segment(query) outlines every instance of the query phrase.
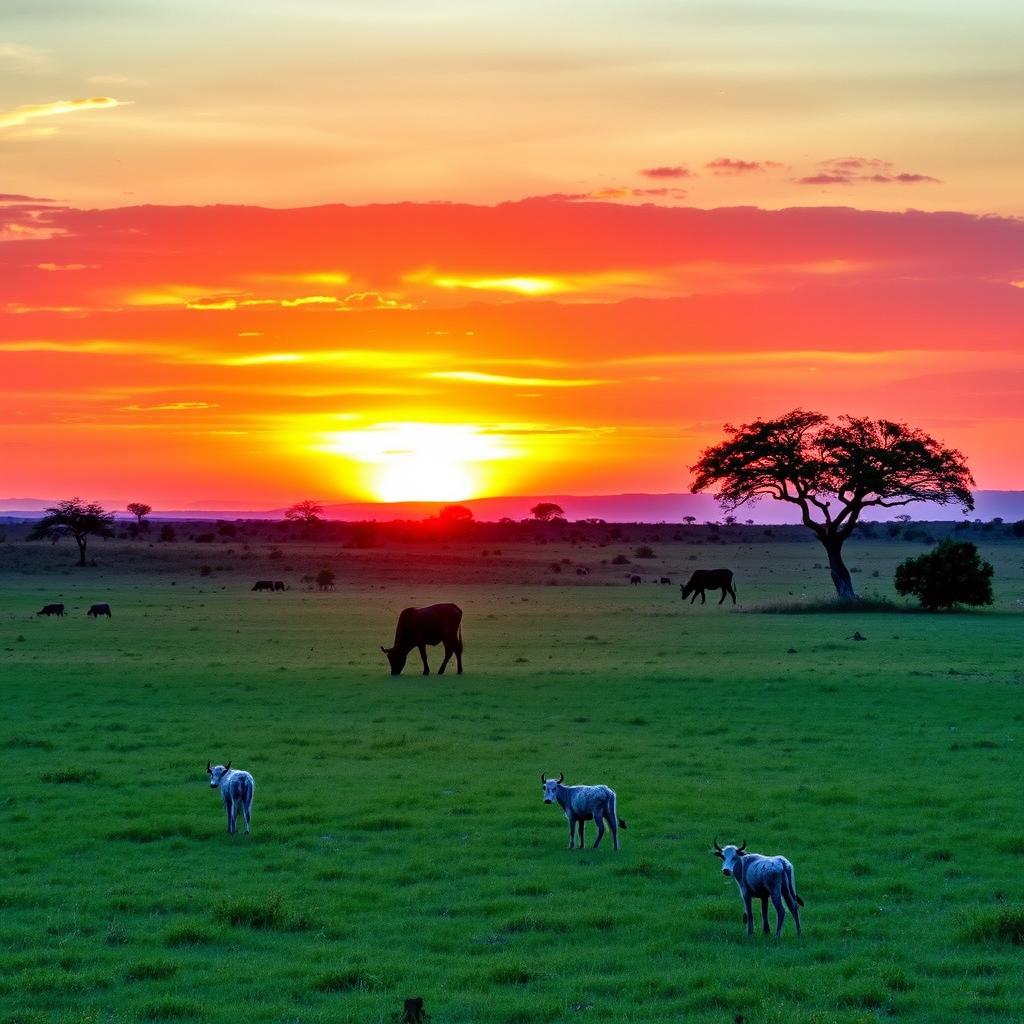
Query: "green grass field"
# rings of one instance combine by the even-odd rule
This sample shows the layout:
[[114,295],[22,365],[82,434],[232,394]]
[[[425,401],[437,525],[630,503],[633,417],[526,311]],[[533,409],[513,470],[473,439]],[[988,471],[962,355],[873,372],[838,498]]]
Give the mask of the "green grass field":
[[[809,1022],[1024,1020],[1024,755],[1024,545],[1002,544],[982,553],[996,564],[997,607],[976,613],[760,614],[756,605],[828,593],[813,544],[701,548],[664,544],[645,574],[685,576],[693,565],[730,564],[737,572],[740,608],[681,605],[677,587],[626,586],[622,569],[603,566],[585,581],[544,568],[561,556],[590,563],[615,553],[532,547],[484,560],[476,548],[330,554],[340,579],[335,593],[250,594],[252,578],[288,578],[326,562],[313,548],[285,552],[287,569],[233,562],[201,579],[194,567],[211,556],[188,545],[136,558],[131,543],[99,547],[100,568],[74,571],[69,546],[0,555],[0,1021],[389,1022],[405,996],[422,995],[435,1022],[668,1021],[767,1024]],[[805,904],[803,936],[745,938],[737,889],[709,853],[713,837],[790,857]],[[464,607],[465,676],[390,678],[381,652],[402,606],[452,599]],[[541,801],[540,772],[613,785],[628,826],[621,850],[567,851],[564,818]],[[204,765],[228,759],[256,775],[253,835],[228,837],[218,796],[208,788]],[[861,590],[891,594],[892,566],[919,546],[860,544],[849,551]],[[65,620],[34,617],[43,602],[64,600],[71,613]],[[114,620],[87,621],[84,609],[99,599],[112,603]]]

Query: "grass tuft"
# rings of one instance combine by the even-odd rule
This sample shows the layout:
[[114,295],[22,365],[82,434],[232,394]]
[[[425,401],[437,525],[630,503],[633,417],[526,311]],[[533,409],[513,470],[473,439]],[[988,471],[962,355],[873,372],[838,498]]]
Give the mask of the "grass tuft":
[[386,987],[381,979],[360,969],[351,968],[345,971],[331,973],[323,976],[314,983],[314,988],[321,992],[338,993],[355,991],[370,992],[381,991]]
[[43,783],[56,784],[85,784],[97,782],[101,774],[95,769],[74,767],[66,767],[42,773],[40,779]]
[[272,893],[264,897],[243,897],[222,901],[214,907],[214,916],[218,921],[232,926],[263,930],[293,932],[311,930],[315,925],[313,919],[306,913],[289,906],[283,894]]
[[994,911],[985,911],[976,913],[963,929],[963,938],[968,941],[978,943],[1000,943],[1018,946],[1024,945],[1024,907],[1017,906],[1000,908]]

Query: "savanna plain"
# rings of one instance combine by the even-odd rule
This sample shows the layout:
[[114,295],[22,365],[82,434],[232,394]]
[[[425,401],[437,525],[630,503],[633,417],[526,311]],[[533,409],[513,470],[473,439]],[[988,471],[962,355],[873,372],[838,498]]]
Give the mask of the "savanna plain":
[[[830,591],[815,543],[707,545],[661,540],[652,560],[633,561],[631,545],[505,544],[485,555],[477,542],[355,550],[303,541],[251,547],[245,560],[189,542],[93,541],[96,568],[73,569],[73,545],[6,544],[0,553],[0,1021],[390,1022],[406,996],[422,996],[434,1022],[608,1021],[779,1024],[1024,1020],[1024,756],[1024,542],[978,543],[996,570],[994,608],[930,615],[909,607],[876,612],[781,611]],[[738,891],[711,853],[713,838],[792,859],[804,908],[803,935],[745,937]],[[465,675],[420,676],[415,652],[403,676],[390,678],[383,654],[402,607],[454,600],[464,609]],[[622,849],[570,850],[559,808],[542,804],[541,772],[575,783],[608,783],[618,792]],[[229,759],[257,779],[252,835],[226,835],[224,812],[204,768]],[[922,545],[858,540],[847,551],[859,589],[890,597],[894,565]],[[677,585],[694,566],[734,569],[740,605],[682,604]],[[337,573],[336,590],[318,592],[301,581],[325,565]],[[286,593],[251,593],[253,580],[285,579]],[[91,621],[84,613],[92,602],[109,601],[114,618]],[[65,619],[35,616],[45,602],[65,602]],[[605,565],[621,548],[631,565]]]

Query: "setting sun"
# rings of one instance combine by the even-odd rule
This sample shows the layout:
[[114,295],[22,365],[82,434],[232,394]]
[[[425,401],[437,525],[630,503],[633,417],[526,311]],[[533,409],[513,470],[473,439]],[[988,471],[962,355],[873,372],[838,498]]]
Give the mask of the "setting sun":
[[415,501],[459,501],[480,496],[487,488],[487,463],[512,457],[516,454],[498,439],[473,424],[381,423],[369,428],[332,432],[325,435],[319,449],[352,461],[359,467],[362,489],[379,502]]

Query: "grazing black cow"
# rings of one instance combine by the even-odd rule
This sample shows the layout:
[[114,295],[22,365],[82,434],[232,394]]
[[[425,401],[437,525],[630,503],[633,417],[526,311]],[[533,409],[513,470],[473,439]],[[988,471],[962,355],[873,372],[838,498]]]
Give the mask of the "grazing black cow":
[[670,577],[661,577],[658,582],[662,585],[670,585],[672,581]]
[[718,569],[714,570],[695,570],[686,586],[681,585],[681,598],[684,600],[692,594],[690,603],[693,603],[699,594],[702,604],[706,603],[705,594],[706,589],[719,589],[723,592],[719,604],[723,603],[727,595],[731,595],[735,605],[737,600],[733,581],[734,575],[732,571],[727,569]]
[[98,604],[93,604],[87,613],[87,617],[99,618],[97,617],[105,616],[112,619],[111,609],[108,603],[100,603]]
[[48,617],[52,615],[63,617],[65,613],[65,607],[63,603],[57,603],[53,604],[48,604],[35,614],[40,615],[44,615]]
[[262,580],[256,582],[252,588],[252,591],[272,591],[275,589],[274,585],[274,581],[266,580]]
[[433,646],[443,642],[445,655],[437,674],[443,674],[453,653],[456,658],[458,675],[463,673],[462,659],[463,647],[461,631],[462,610],[455,604],[446,603],[420,608],[406,608],[399,615],[393,648],[380,648],[387,655],[393,677],[401,674],[410,651],[414,648],[418,648],[423,664],[423,675],[430,675],[426,652],[426,645]]
[[273,591],[284,591],[287,589],[283,581],[274,581],[273,586]]
[[640,585],[642,581],[640,575],[631,575],[629,578],[630,585]]

